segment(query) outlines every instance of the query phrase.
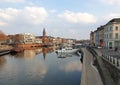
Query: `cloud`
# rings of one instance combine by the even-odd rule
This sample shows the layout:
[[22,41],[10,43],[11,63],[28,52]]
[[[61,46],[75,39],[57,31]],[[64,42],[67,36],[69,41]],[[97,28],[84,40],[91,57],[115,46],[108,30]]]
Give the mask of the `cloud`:
[[57,11],[53,9],[48,12],[52,13],[56,13]]
[[6,26],[8,24],[2,21],[0,21],[0,26]]
[[6,8],[8,9],[3,10],[5,9],[0,9],[0,19],[4,20],[5,21],[11,20],[17,15],[19,11],[16,9],[10,8]]
[[81,71],[82,67],[83,66],[79,63],[81,62],[75,61],[68,63],[67,65],[60,68],[60,69],[65,71],[68,72],[77,71]]
[[72,35],[79,33],[74,29],[69,29],[70,34],[74,34]]
[[1,25],[4,23],[9,23],[7,24],[14,23],[15,25],[16,22],[21,23],[34,24],[38,24],[43,23],[46,19],[48,15],[47,10],[46,12],[45,8],[41,7],[26,7],[22,9],[8,8],[4,9],[0,9],[0,18],[1,22],[0,20]]
[[14,21],[15,17],[18,13],[19,11],[16,9],[10,8],[6,8],[8,9],[0,9],[0,26],[5,26],[9,24],[9,22],[10,22]]
[[101,0],[102,2],[106,4],[113,5],[120,4],[120,0]]
[[20,2],[24,2],[26,0],[0,0],[0,2],[8,2],[13,3]]
[[86,23],[87,24],[92,23],[96,23],[97,19],[94,15],[87,13],[79,13],[81,12],[76,13],[71,11],[66,10],[68,11],[66,11],[63,13],[58,15],[58,17],[62,18],[68,21],[68,22],[75,23]]
[[22,14],[25,20],[29,21],[32,25],[32,23],[35,24],[39,24],[45,21],[48,15],[47,11],[42,7],[25,7],[23,11],[22,9],[23,14]]

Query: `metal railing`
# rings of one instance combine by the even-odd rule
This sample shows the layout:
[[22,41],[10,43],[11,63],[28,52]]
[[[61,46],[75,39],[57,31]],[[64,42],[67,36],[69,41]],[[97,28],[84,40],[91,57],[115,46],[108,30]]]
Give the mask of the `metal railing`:
[[115,66],[116,68],[120,69],[120,57],[118,56],[114,57],[116,56],[107,55],[103,54],[105,55],[102,55],[102,58],[107,61],[111,64]]

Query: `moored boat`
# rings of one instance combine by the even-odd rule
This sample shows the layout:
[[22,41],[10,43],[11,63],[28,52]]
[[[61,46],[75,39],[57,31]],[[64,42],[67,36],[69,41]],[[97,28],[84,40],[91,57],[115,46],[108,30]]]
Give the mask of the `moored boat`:
[[12,48],[10,52],[13,53],[19,53],[24,51],[24,49],[20,48],[13,48],[13,50]]
[[78,49],[70,47],[65,47],[63,48],[58,48],[60,49],[56,50],[56,53],[73,53],[77,51]]

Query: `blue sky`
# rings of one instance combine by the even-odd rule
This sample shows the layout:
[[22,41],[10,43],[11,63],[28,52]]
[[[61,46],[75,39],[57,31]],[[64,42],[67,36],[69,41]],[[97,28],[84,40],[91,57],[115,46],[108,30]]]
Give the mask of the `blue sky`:
[[0,0],[0,30],[1,30],[7,34],[27,33],[32,33],[36,35],[42,35],[42,32],[43,28],[46,28],[47,35],[53,36],[56,37],[72,38],[79,39],[89,39],[89,33],[94,30],[101,25],[103,25],[107,23],[110,19],[115,18],[119,18],[120,16],[120,10],[119,12],[120,6],[120,0]]

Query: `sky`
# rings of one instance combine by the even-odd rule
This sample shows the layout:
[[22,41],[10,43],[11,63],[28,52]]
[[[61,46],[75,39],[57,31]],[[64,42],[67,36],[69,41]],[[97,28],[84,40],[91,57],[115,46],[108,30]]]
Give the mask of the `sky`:
[[50,36],[56,37],[71,38],[80,40],[83,39],[89,39],[90,37],[90,32],[96,30],[98,26],[104,25],[110,20],[114,18],[119,18],[120,16],[120,0],[0,0],[0,30],[4,32],[5,34],[10,35],[8,34],[32,33],[36,35],[37,36],[41,36],[43,31],[43,28],[47,29],[46,30],[47,35]]

